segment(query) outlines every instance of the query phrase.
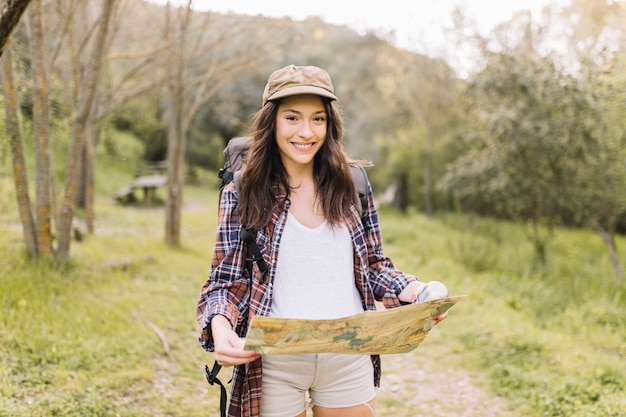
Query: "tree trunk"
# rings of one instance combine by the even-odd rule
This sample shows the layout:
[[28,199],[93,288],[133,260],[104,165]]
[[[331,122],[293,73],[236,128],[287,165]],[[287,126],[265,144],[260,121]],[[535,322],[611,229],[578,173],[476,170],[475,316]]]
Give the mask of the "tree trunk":
[[106,0],[103,5],[103,9],[95,41],[80,89],[80,94],[75,119],[73,124],[64,198],[59,216],[59,226],[58,231],[59,239],[57,251],[57,258],[65,259],[69,257],[70,244],[72,235],[71,230],[81,170],[82,155],[87,137],[87,126],[90,115],[93,110],[93,104],[104,58],[106,41],[111,15],[116,0]]
[[95,220],[94,193],[95,183],[95,164],[94,151],[97,132],[92,116],[87,126],[87,137],[86,137],[83,168],[84,172],[84,203],[86,227],[89,234],[93,234],[95,228],[94,224]]
[[[186,71],[186,62],[193,62],[197,50],[187,46],[188,29],[191,25],[193,15],[192,0],[187,0],[186,7],[174,8],[174,12],[179,14],[175,20],[170,18],[171,9],[169,1],[166,7],[166,32],[164,37],[170,45],[168,56],[168,80],[167,87],[168,159],[168,186],[166,206],[166,243],[172,245],[180,245],[181,214],[184,180],[184,171],[187,133],[193,119],[202,105],[215,95],[222,86],[266,57],[268,52],[266,48],[269,43],[264,39],[257,39],[257,45],[250,48],[250,52],[223,59],[215,58],[199,78],[195,73],[191,76]],[[224,45],[217,40],[211,47],[215,56],[219,57],[219,51]],[[176,22],[177,28],[173,31],[170,22]],[[189,104],[186,100],[190,96],[195,97]],[[271,44],[274,49],[276,44]]]
[[2,56],[4,49],[12,32],[19,22],[22,15],[30,2],[30,0],[13,0],[7,2],[6,6],[0,10],[0,58]]
[[433,218],[432,195],[432,189],[431,185],[432,179],[432,166],[434,133],[428,121],[427,134],[427,150],[424,156],[424,182],[423,187],[425,210],[426,214],[429,218]]
[[600,234],[609,254],[610,259],[612,264],[615,276],[619,281],[623,281],[623,274],[617,251],[615,242],[614,235],[596,223],[595,227]]
[[12,59],[10,47],[5,49],[5,56],[1,60],[3,65],[4,81],[3,83],[7,131],[9,138],[12,155],[12,162],[18,209],[22,226],[25,244],[29,255],[34,256],[38,255],[37,239],[29,194],[27,173],[23,145],[23,140],[19,122],[17,96],[13,80]]
[[50,129],[48,87],[45,70],[41,0],[33,0],[29,15],[29,21],[31,28],[31,49],[32,69],[34,81],[33,108],[35,155],[36,215],[36,226],[38,249],[38,255],[44,259],[53,259],[51,220],[52,216],[51,201],[51,164],[49,138]]
[[402,212],[406,213],[408,211],[409,203],[408,180],[408,175],[406,172],[402,172],[399,176],[398,181],[398,187],[397,198],[398,206]]
[[[166,207],[165,240],[167,245],[180,245],[180,240],[182,197],[184,182],[184,155],[186,144],[183,114],[185,81],[183,76],[185,67],[184,51],[186,32],[191,14],[191,0],[187,6],[185,18],[181,20],[175,35],[174,47],[170,49],[169,62],[175,64],[173,74],[168,83],[168,109],[167,113],[168,121],[168,177]],[[169,23],[170,6],[168,2],[167,9]],[[168,25],[167,36],[171,33]]]
[[91,117],[85,128],[87,132],[85,140],[85,145],[83,149],[81,165],[81,174],[79,177],[79,183],[76,206],[84,210],[85,216],[85,220],[88,233],[92,234],[94,230],[94,219],[95,215],[94,204],[94,182],[95,178],[94,167],[95,127]]
[[182,93],[179,86],[170,86],[169,96],[168,121],[168,176],[166,210],[166,228],[165,235],[167,245],[180,245],[180,231],[182,200],[182,196],[184,181],[184,136],[182,132]]

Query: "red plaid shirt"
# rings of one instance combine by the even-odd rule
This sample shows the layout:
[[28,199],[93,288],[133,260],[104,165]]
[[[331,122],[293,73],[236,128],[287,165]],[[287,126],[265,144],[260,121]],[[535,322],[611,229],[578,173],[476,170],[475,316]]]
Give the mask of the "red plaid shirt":
[[[224,188],[220,203],[215,247],[209,277],[201,291],[197,307],[197,319],[201,326],[200,344],[209,352],[214,349],[210,325],[211,320],[216,314],[227,317],[240,337],[245,337],[249,322],[254,315],[266,316],[270,313],[272,284],[275,274],[275,265],[279,252],[279,241],[285,226],[289,204],[287,199],[284,209],[274,212],[270,226],[258,231],[255,238],[265,260],[270,267],[268,279],[261,285],[260,280],[261,273],[255,263],[253,270],[254,279],[250,279],[245,271],[245,260],[246,245],[240,238],[241,224],[237,207],[238,201],[234,181]],[[352,239],[354,250],[354,273],[356,285],[360,293],[363,306],[365,310],[376,310],[375,300],[382,301],[386,309],[403,305],[396,296],[411,282],[417,280],[415,276],[406,274],[396,269],[391,260],[383,255],[381,233],[371,187],[368,186],[368,209],[365,217],[368,227],[364,228],[357,208],[353,206],[346,223]],[[228,417],[257,417],[260,411],[262,359],[251,363],[234,367]],[[372,355],[374,369],[374,384],[379,387],[381,373],[380,356]]]

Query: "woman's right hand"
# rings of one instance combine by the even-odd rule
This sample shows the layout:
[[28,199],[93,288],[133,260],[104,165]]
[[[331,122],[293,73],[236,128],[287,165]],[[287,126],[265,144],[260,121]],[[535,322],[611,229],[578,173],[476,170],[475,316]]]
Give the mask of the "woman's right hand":
[[244,350],[240,339],[236,332],[232,330],[231,325],[227,318],[221,315],[217,315],[211,321],[211,327],[214,343],[215,360],[222,366],[230,366],[239,365],[255,361],[261,357],[254,351],[248,350]]

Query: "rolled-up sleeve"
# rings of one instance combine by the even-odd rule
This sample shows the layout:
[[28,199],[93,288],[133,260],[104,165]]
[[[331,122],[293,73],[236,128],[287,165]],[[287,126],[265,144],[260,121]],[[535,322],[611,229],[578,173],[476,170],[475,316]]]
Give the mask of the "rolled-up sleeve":
[[216,234],[216,239],[209,276],[202,288],[196,310],[197,319],[201,327],[201,331],[199,340],[204,349],[211,351],[214,349],[210,325],[212,318],[218,315],[223,315],[229,320],[235,330],[245,314],[246,307],[249,302],[249,281],[244,273],[244,265],[245,259],[243,255],[244,245],[240,238],[241,223],[237,205],[238,201],[233,182],[224,188],[220,199],[218,223]]

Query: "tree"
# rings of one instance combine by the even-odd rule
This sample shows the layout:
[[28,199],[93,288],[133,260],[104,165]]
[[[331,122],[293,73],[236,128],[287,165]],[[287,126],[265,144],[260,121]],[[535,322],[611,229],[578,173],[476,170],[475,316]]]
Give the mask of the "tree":
[[454,112],[453,99],[456,86],[456,78],[451,68],[441,60],[436,60],[404,51],[397,51],[386,58],[390,65],[382,71],[383,75],[378,78],[378,85],[381,92],[379,100],[385,103],[387,119],[384,130],[379,135],[378,142],[385,155],[385,167],[386,175],[396,188],[395,203],[403,212],[411,205],[420,205],[430,218],[434,214],[434,191],[432,185],[438,174],[436,161],[437,155],[441,154],[446,135],[445,131],[451,129]]
[[29,20],[31,31],[31,54],[32,70],[34,82],[33,113],[35,144],[36,210],[36,226],[38,254],[41,258],[52,259],[53,255],[51,224],[53,209],[53,189],[52,185],[50,143],[49,145],[50,127],[48,85],[44,55],[44,40],[42,20],[42,7],[41,0],[33,0],[29,16]]
[[[166,82],[166,110],[168,130],[168,176],[165,225],[165,242],[170,245],[180,245],[181,214],[184,180],[185,152],[187,145],[187,136],[191,123],[203,104],[212,98],[226,84],[264,58],[269,43],[262,32],[250,43],[250,38],[246,38],[253,29],[231,24],[227,17],[223,17],[219,25],[210,29],[210,14],[204,14],[200,19],[193,20],[192,0],[188,0],[187,5],[173,10],[169,2],[166,6],[167,19],[165,35],[169,45],[166,68],[169,75]],[[237,40],[245,37],[247,42],[241,44],[243,49],[237,47]],[[204,51],[209,51],[208,59],[199,55],[204,55]]]
[[[28,24],[31,55],[32,87],[32,108],[35,142],[36,197],[35,226],[37,237],[34,250],[29,250],[33,255],[49,259],[55,258],[67,258],[72,237],[73,207],[77,197],[76,185],[85,182],[93,184],[93,135],[96,117],[93,104],[96,95],[100,70],[105,53],[104,46],[110,44],[111,39],[106,36],[108,23],[112,18],[115,1],[106,1],[102,13],[94,19],[89,19],[89,15],[94,11],[93,3],[83,3],[73,0],[58,9],[63,12],[57,15],[48,8],[48,29],[61,35],[57,37],[45,37],[42,22],[42,5],[40,0],[33,0]],[[68,80],[66,91],[70,91],[70,101],[65,103],[67,109],[78,109],[74,122],[66,182],[65,198],[61,211],[56,210],[56,188],[52,171],[52,157],[49,143],[50,131],[49,102],[49,77],[55,78],[55,61],[60,57],[71,63]],[[31,209],[28,197],[28,187],[25,179],[15,184],[20,213],[29,213]],[[23,160],[23,149],[16,147],[19,142],[13,141],[15,164],[19,165],[18,161]],[[86,35],[79,38],[76,28],[82,24],[89,25],[90,20],[95,20],[91,28],[87,28]],[[58,243],[55,251],[52,244],[52,222],[54,218]],[[59,54],[65,41],[71,54]],[[93,220],[93,204],[87,212],[88,219]],[[85,55],[85,51],[89,51],[89,58],[81,62],[80,54]],[[93,187],[87,192],[93,200]],[[15,167],[16,181],[21,177]],[[28,228],[28,222],[23,220],[24,229]],[[31,246],[30,240],[26,239],[27,248]],[[29,238],[30,234],[25,230],[25,236]],[[56,115],[61,117],[65,114],[61,112]],[[94,45],[88,50],[87,45]],[[53,52],[46,55],[44,51]],[[68,116],[72,111],[66,110]]]
[[3,79],[3,85],[7,128],[12,156],[12,163],[18,208],[23,231],[24,238],[28,254],[32,256],[37,256],[38,252],[38,248],[35,221],[33,217],[32,206],[29,195],[28,188],[28,180],[24,150],[22,132],[20,128],[17,97],[13,76],[11,47],[9,47],[5,49],[4,59],[0,59],[2,61]]
[[[93,109],[86,122],[86,133],[77,201],[78,206],[85,210],[85,221],[88,233],[94,233],[95,205],[94,201],[95,189],[95,149],[98,140],[99,124],[109,115],[128,101],[153,90],[163,82],[164,74],[160,74],[155,68],[166,47],[163,40],[149,31],[142,33],[144,37],[138,38],[133,29],[132,16],[137,14],[148,15],[153,6],[146,2],[124,1],[116,9],[117,13],[111,17],[111,28],[108,32],[102,66],[107,69],[106,78],[98,83],[95,93]],[[74,68],[75,77],[80,85],[82,71],[78,68]],[[70,34],[73,43],[80,42],[80,34]],[[116,37],[127,40],[123,45],[114,43]],[[81,62],[77,56],[72,62]],[[87,7],[82,10],[87,15]]]
[[36,203],[34,209],[34,216],[30,199],[24,152],[19,124],[16,88],[14,82],[10,50],[5,59],[4,64],[7,125],[11,141],[14,177],[18,206],[27,250],[30,255],[50,259],[54,258],[52,243],[52,187],[50,150],[49,141],[49,120],[48,87],[44,59],[43,35],[41,1],[34,0],[29,15],[29,24],[31,31],[31,66],[33,74],[33,118],[34,122]]
[[[623,192],[626,176],[624,162],[624,113],[618,97],[624,96],[624,84],[610,76],[615,59],[612,50],[617,44],[601,40],[601,34],[614,29],[603,22],[610,22],[609,9],[603,2],[581,0],[574,3],[578,14],[587,16],[580,20],[581,31],[572,31],[570,50],[550,51],[550,27],[534,27],[528,14],[521,14],[497,29],[489,39],[479,39],[485,65],[470,81],[466,95],[467,119],[462,137],[467,151],[448,166],[448,171],[440,185],[460,198],[466,207],[487,214],[528,221],[532,226],[532,236],[538,258],[544,260],[548,235],[540,233],[540,225],[552,226],[558,222],[567,225],[590,227],[600,232],[607,247],[617,276],[621,276],[614,240],[616,225],[625,212],[626,200]],[[558,16],[545,12],[550,22],[568,23],[571,15],[564,13]],[[592,8],[581,14],[583,5]]]
[[115,3],[115,0],[107,0],[103,3],[101,16],[94,41],[95,43],[84,71],[83,81],[78,92],[79,96],[76,111],[76,115],[73,122],[64,197],[59,215],[57,257],[64,259],[69,257],[70,244],[72,236],[71,231],[74,210],[80,179],[82,157],[88,132],[88,120],[92,116],[93,106],[96,90],[101,73],[108,30]]
[[31,0],[6,0],[4,5],[0,4],[0,58],[1,58],[6,44],[12,32],[19,22],[21,17]]
[[487,67],[470,82],[467,94],[467,119],[464,132],[468,147],[467,152],[451,164],[442,185],[468,204],[479,210],[488,210],[490,214],[528,221],[532,224],[533,240],[538,260],[544,260],[546,255],[546,235],[541,234],[540,225],[551,226],[572,211],[572,199],[580,185],[578,172],[597,153],[599,144],[595,129],[599,116],[598,109],[578,80],[562,73],[549,58],[502,52],[493,55]]

